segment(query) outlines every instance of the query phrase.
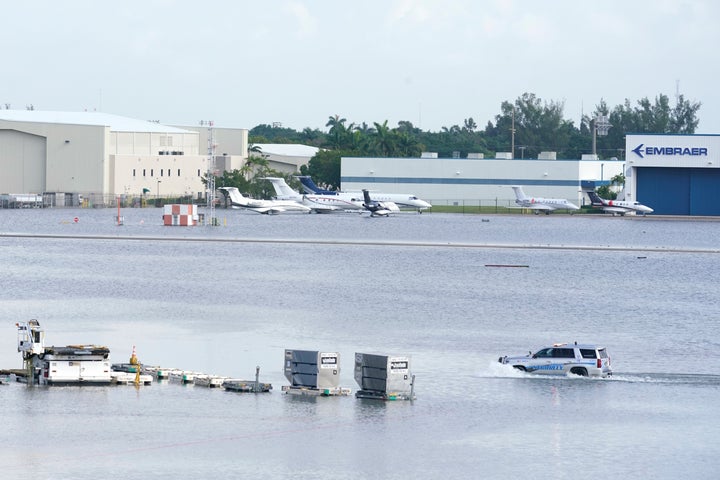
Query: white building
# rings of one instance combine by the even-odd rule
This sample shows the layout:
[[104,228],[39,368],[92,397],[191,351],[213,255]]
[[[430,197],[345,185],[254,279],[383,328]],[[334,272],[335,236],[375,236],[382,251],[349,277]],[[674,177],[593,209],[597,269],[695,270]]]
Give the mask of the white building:
[[[3,172],[0,176],[0,193],[81,194],[98,202],[111,200],[118,195],[144,195],[204,197],[202,178],[209,168],[208,127],[176,127],[97,112],[64,112],[0,110],[0,163]],[[216,157],[214,171],[219,174],[226,169],[239,168],[247,157],[247,130],[213,128]]]
[[307,165],[310,159],[317,154],[320,149],[316,147],[299,144],[254,144],[253,147],[257,147],[260,151],[257,153],[267,159],[269,168],[285,173],[292,174],[299,173],[301,165]]
[[509,159],[503,154],[497,155],[504,158],[486,159],[475,153],[464,159],[440,158],[431,154],[424,154],[419,158],[372,158],[342,157],[341,162],[341,189],[346,190],[358,190],[364,188],[390,193],[411,193],[434,204],[448,204],[463,202],[497,201],[506,205],[515,201],[512,185],[522,185],[527,196],[567,199],[580,206],[589,201],[582,189],[607,184],[613,176],[623,173],[624,162],[619,160],[598,160],[589,155],[580,160],[556,160],[553,152],[543,152],[540,159]]

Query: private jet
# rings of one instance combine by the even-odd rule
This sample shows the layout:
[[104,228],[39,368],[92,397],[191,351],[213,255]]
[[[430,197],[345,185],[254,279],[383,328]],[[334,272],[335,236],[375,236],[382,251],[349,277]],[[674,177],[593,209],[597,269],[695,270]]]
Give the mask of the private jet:
[[541,198],[527,197],[524,192],[521,186],[512,186],[516,196],[516,204],[523,208],[531,209],[536,214],[543,212],[547,215],[558,209],[564,209],[574,211],[579,209],[579,207],[565,199]]
[[[412,194],[406,194],[386,193],[372,192],[373,201],[386,202],[393,202],[398,208],[414,209],[421,213],[422,211],[432,207],[430,203],[423,200]],[[332,191],[320,189],[312,180],[309,176],[300,176],[296,177],[301,181],[304,189],[308,194],[315,195],[334,195],[351,202],[363,202],[363,193],[355,191]]]
[[383,216],[387,217],[392,212],[399,212],[398,206],[392,202],[383,202],[371,199],[369,191],[363,188],[362,192],[364,197],[363,207],[370,212],[370,217],[379,216]]
[[252,199],[241,194],[236,187],[220,187],[219,190],[223,191],[229,198],[233,207],[241,208],[264,214],[275,214],[282,213],[287,211],[310,212],[310,208],[295,201],[285,200],[262,200]]
[[350,201],[334,194],[301,194],[290,187],[283,177],[264,177],[264,179],[271,182],[276,193],[275,199],[280,200],[291,200],[302,204],[308,207],[313,211],[317,213],[348,212],[360,212],[364,211],[361,201]]
[[610,213],[614,216],[618,214],[622,216],[628,214],[632,215],[639,214],[645,215],[654,211],[653,209],[647,206],[643,205],[636,201],[625,201],[607,200],[602,198],[594,191],[587,191],[588,195],[591,201],[591,206],[594,208],[601,208],[605,213]]

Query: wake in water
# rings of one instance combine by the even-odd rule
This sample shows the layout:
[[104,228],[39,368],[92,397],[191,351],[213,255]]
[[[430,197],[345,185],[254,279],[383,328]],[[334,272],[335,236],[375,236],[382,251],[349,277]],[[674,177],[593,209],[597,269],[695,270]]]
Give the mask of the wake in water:
[[561,379],[591,381],[602,381],[636,383],[666,384],[677,385],[692,385],[715,386],[720,387],[720,375],[672,373],[650,373],[616,372],[611,376],[605,378],[597,377],[583,377],[571,374],[563,375],[545,375],[529,373],[518,370],[509,365],[491,361],[484,370],[478,371],[476,376],[482,378],[548,379]]

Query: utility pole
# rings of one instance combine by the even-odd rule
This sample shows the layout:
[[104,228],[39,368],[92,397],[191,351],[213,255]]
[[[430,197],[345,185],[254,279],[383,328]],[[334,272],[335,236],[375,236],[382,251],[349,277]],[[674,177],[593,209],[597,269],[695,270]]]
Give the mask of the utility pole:
[[511,159],[514,159],[515,141],[515,128],[514,123],[515,109],[513,105],[513,108],[511,116]]

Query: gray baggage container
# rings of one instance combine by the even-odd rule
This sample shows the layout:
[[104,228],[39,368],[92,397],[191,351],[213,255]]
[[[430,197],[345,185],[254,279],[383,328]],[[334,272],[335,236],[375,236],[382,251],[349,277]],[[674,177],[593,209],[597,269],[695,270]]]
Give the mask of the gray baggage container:
[[303,387],[317,389],[333,389],[339,386],[340,365],[338,352],[325,352],[301,350],[286,349],[285,354],[284,373],[286,377],[291,383],[291,387]]
[[368,393],[374,393],[382,396],[390,394],[405,396],[412,396],[412,389],[413,377],[411,373],[411,358],[407,355],[383,355],[360,353],[355,353],[354,377],[361,390]]

